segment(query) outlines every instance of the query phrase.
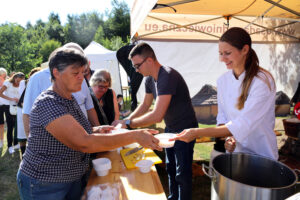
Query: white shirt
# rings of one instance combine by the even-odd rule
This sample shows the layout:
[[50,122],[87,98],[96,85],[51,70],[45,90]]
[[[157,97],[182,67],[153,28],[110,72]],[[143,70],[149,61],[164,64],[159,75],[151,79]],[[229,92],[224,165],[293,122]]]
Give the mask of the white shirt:
[[[20,139],[26,139],[26,135],[24,130],[23,119],[22,112],[22,108],[18,107],[17,108],[17,138]],[[25,88],[25,80],[23,80],[20,82],[19,89],[19,97],[18,97],[19,99],[22,94]]]
[[[12,83],[10,82],[8,81],[10,80],[5,80],[3,84],[4,85],[7,87],[5,95],[11,98],[19,98],[19,89],[18,87],[14,87]],[[18,104],[14,101],[8,101],[9,103],[9,105],[15,105]]]
[[[276,93],[275,84],[272,78],[268,75],[263,75],[266,73],[259,72],[259,77],[254,77],[250,87],[248,96],[243,109],[239,110],[236,107],[241,91],[242,82],[245,76],[245,71],[241,74],[238,80],[234,76],[233,71],[229,71],[222,75],[217,81],[218,93],[218,107],[217,124],[225,124],[236,140],[236,147],[234,152],[240,152],[256,154],[276,160],[278,159],[278,152],[276,136],[274,132],[275,118],[275,99]],[[266,82],[266,78],[270,82],[271,90]]]
[[[30,78],[28,83],[27,86],[24,98],[23,109],[23,114],[27,114],[30,115],[30,112],[33,104],[35,100],[41,93],[43,91],[47,89],[52,85],[51,80],[51,76],[49,68],[46,68],[36,73]],[[94,108],[90,93],[90,92],[86,83],[84,80],[81,87],[81,91],[72,94],[78,103],[82,111],[87,118],[87,110]]]
[[[9,105],[9,101],[6,99],[0,97],[0,105]],[[8,95],[6,94],[6,90],[3,93],[4,95]],[[2,86],[5,85],[4,84]],[[4,82],[3,82],[4,83]]]

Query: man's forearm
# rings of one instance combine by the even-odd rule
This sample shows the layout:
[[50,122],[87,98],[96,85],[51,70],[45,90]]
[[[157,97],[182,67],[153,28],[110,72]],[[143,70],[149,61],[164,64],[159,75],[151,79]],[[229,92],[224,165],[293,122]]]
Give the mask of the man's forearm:
[[135,118],[132,119],[130,125],[132,128],[143,127],[150,126],[150,125],[158,123],[162,121],[162,117],[161,119],[158,114],[157,114],[153,111],[151,111],[147,113],[142,116]]
[[140,104],[133,113],[131,113],[129,117],[127,118],[131,120],[141,116],[147,112],[149,108],[148,108],[142,104]]

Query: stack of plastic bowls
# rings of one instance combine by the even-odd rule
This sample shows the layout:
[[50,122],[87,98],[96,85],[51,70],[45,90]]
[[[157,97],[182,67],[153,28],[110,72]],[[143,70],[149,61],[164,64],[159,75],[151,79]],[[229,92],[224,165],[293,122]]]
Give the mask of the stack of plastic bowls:
[[98,176],[106,176],[111,168],[111,161],[107,158],[97,158],[99,159],[95,159],[92,161],[93,163],[94,168]]

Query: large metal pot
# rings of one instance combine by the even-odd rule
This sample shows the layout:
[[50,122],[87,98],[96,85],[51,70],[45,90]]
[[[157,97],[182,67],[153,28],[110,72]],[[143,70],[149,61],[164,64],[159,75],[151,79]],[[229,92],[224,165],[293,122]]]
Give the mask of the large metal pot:
[[218,156],[213,159],[211,168],[206,166],[203,164],[202,166],[204,173],[212,179],[212,186],[218,195],[214,199],[229,200],[263,200],[284,199],[292,195],[296,192],[296,186],[298,178],[295,172],[282,163],[258,155],[239,153],[234,153],[230,154],[223,154]]

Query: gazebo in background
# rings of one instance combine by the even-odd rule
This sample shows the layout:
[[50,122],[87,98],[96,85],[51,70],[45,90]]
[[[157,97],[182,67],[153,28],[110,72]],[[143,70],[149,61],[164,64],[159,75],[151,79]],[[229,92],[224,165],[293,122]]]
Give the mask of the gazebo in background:
[[275,115],[278,116],[288,116],[286,115],[290,114],[290,99],[284,92],[280,91],[278,92],[276,92],[275,110]]
[[218,110],[217,99],[217,88],[214,86],[207,84],[201,88],[201,89],[192,99],[192,104],[194,108],[198,122],[212,124],[216,123],[216,118]]

